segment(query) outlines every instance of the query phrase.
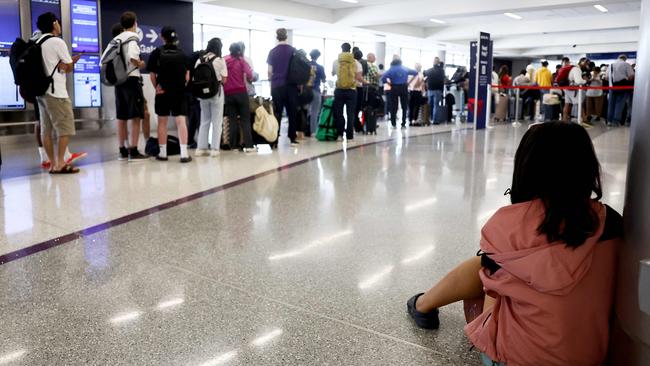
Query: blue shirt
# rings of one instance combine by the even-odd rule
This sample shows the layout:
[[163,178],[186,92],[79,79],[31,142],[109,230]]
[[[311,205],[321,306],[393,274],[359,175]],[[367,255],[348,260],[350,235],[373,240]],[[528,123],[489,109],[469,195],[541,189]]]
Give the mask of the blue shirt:
[[387,79],[391,80],[392,85],[403,85],[407,84],[409,74],[410,75],[417,75],[417,71],[408,68],[401,65],[390,66],[389,70],[384,73],[381,79],[383,83],[387,83]]
[[315,60],[310,62],[311,65],[316,67],[316,73],[314,81],[313,88],[315,90],[320,90],[321,85],[326,79],[325,71],[323,66],[318,64]]

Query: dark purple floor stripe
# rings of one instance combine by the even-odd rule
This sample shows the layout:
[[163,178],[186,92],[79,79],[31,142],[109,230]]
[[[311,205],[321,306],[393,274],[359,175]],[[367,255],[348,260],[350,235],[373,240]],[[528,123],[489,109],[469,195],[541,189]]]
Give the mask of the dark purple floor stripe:
[[[46,241],[6,254],[0,256],[0,265],[35,254],[42,251],[68,243],[86,236],[98,233],[106,230],[183,204],[189,202],[244,184],[274,173],[284,171],[303,164],[329,156],[341,153],[345,149],[340,149],[307,158],[240,179],[200,192],[133,213],[90,227]],[[359,149],[365,147],[395,141],[392,139],[386,139],[353,146],[346,149],[349,151]],[[423,137],[446,133],[450,133],[452,131],[438,131],[415,136],[402,136],[403,140],[411,138]]]

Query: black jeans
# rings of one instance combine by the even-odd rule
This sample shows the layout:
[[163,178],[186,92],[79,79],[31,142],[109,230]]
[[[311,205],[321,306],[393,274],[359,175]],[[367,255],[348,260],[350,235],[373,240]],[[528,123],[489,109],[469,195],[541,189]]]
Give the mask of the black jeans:
[[[239,126],[241,125],[245,148],[253,148],[251,119],[250,116],[250,110],[248,94],[245,92],[227,96],[225,98],[225,109],[229,119],[230,127],[230,136],[231,146],[234,148],[239,146]],[[240,119],[238,124],[237,117],[238,115]]]
[[[357,94],[356,90],[350,89],[335,89],[333,107],[334,117],[339,136],[343,136],[344,131],[348,139],[354,138],[354,126],[357,98]],[[343,109],[345,105],[347,112],[347,127],[346,124],[346,120],[343,115]]]
[[406,125],[408,106],[408,89],[406,84],[401,84],[399,85],[392,85],[390,90],[391,112],[391,122],[392,126],[396,126],[397,114],[398,106],[398,102],[401,103],[402,111],[402,126]]
[[422,103],[422,95],[421,91],[409,91],[409,122],[411,123],[418,120],[420,107]]
[[289,124],[288,136],[291,141],[295,140],[297,136],[298,118],[298,99],[299,101],[298,88],[294,85],[287,85],[279,87],[272,88],[271,92],[273,103],[275,116],[279,124],[281,124],[283,111],[285,108]]

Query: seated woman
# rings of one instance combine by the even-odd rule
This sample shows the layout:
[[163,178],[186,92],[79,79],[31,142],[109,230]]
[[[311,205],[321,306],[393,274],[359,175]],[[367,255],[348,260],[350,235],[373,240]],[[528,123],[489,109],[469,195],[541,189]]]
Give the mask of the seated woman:
[[527,366],[532,365],[601,365],[606,357],[609,338],[609,322],[612,312],[618,246],[622,245],[622,218],[616,211],[598,201],[602,198],[600,167],[590,137],[582,126],[557,122],[530,126],[516,153],[512,186],[510,192],[512,205],[499,209],[482,229],[479,255],[458,266],[426,293],[413,296],[407,303],[408,312],[420,328],[435,329],[439,327],[438,308],[462,300],[483,300],[476,318],[464,328],[472,344],[482,352],[481,356],[485,365]]

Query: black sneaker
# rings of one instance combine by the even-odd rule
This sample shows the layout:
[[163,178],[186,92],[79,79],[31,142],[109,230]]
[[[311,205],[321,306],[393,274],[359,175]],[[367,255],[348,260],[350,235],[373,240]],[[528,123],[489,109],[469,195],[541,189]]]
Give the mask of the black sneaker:
[[291,140],[290,145],[293,146],[298,146],[299,144],[300,143],[296,140]]
[[168,157],[155,156],[157,157],[155,159],[158,161],[168,161]]
[[415,306],[417,299],[424,293],[420,293],[410,298],[407,302],[407,311],[413,319],[418,327],[425,329],[438,329],[440,324],[439,321],[439,313],[438,309],[434,309],[434,310],[428,313],[422,313],[416,310],[416,306]]
[[120,161],[124,161],[128,160],[129,156],[129,153],[127,148],[125,147],[120,147],[119,150],[118,160]]
[[187,156],[189,157],[181,157],[180,160],[181,163],[188,163],[192,161],[193,160],[191,156]]
[[130,162],[139,162],[147,160],[149,158],[146,156],[141,154],[137,149],[138,148],[131,148],[133,149],[129,149],[128,160]]

